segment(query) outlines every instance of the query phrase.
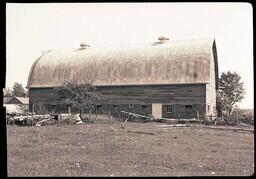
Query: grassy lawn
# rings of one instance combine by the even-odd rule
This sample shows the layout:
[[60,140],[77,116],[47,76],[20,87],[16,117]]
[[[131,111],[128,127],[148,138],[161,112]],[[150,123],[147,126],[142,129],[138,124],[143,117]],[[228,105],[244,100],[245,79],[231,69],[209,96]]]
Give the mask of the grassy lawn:
[[[29,127],[7,126],[8,173],[8,176],[178,176],[223,175],[252,175],[254,172],[254,133],[249,132],[226,130],[220,130],[190,127],[176,128],[175,127],[166,129],[159,127],[157,123],[126,123],[124,130],[119,122],[114,124],[96,124],[74,125],[56,125],[36,127]],[[135,133],[139,131],[144,133]]]

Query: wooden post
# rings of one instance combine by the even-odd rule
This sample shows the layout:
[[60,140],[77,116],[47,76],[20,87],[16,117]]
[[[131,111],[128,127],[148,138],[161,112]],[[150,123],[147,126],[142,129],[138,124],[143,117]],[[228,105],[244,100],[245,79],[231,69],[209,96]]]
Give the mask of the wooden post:
[[32,120],[33,120],[34,108],[34,102],[32,105]]
[[180,117],[179,113],[177,113],[178,117],[179,118],[178,123],[180,123]]
[[110,119],[110,123],[112,123],[112,113],[113,112],[109,111]]
[[89,110],[89,122],[91,118],[91,107]]
[[69,119],[70,121],[71,119],[71,109],[70,104],[68,107]]
[[197,111],[197,119],[200,120],[199,117],[199,111]]

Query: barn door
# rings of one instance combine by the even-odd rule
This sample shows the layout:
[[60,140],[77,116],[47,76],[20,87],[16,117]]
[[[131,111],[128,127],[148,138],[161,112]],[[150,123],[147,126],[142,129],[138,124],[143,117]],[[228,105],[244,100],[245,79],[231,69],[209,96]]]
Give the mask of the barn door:
[[162,104],[160,103],[153,103],[152,106],[152,116],[153,114],[154,118],[159,118],[157,119],[162,118]]

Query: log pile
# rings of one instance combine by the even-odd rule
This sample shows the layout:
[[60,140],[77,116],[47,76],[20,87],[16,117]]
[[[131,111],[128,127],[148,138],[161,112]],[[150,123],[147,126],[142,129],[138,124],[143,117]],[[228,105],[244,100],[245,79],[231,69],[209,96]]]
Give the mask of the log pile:
[[124,114],[125,114],[126,119],[124,120],[128,121],[127,120],[135,122],[146,122],[153,121],[156,119],[152,116],[148,116],[134,113],[125,111],[119,111]]
[[7,115],[6,120],[7,118],[7,124],[13,125],[26,126],[41,126],[57,124],[83,124],[83,122],[80,117],[79,114],[73,115],[68,115],[68,116],[64,114],[56,115],[50,115],[46,114],[48,115],[11,115],[13,116]]

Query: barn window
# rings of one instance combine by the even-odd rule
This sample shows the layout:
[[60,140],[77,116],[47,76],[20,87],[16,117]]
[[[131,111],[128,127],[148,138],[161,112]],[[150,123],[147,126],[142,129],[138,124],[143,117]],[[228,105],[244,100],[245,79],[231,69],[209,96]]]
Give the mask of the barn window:
[[102,105],[97,105],[96,107],[97,111],[101,111],[102,109]]
[[113,110],[114,112],[118,112],[118,105],[113,105]]
[[146,105],[142,105],[141,107],[142,109],[143,114],[144,113],[148,112],[148,106]]
[[53,112],[56,111],[56,104],[52,104],[51,107],[51,108]]
[[166,112],[168,113],[172,113],[173,111],[172,106],[170,105],[166,105]]
[[189,109],[188,110],[192,109],[192,105],[185,105],[185,109]]

